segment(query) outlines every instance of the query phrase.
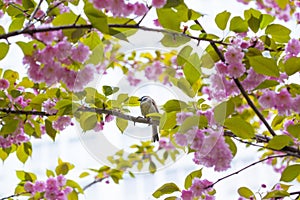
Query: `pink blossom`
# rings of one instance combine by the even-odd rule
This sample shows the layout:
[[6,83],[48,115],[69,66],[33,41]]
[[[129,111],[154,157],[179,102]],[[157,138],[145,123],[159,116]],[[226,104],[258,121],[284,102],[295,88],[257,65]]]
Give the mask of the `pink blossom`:
[[150,66],[146,67],[145,72],[145,76],[150,80],[157,80],[159,75],[163,72],[163,67],[161,63],[162,62],[155,61],[152,66]]
[[192,191],[186,190],[182,190],[182,192],[181,196],[182,200],[192,200],[193,195]]
[[129,71],[127,75],[127,79],[130,85],[132,86],[136,86],[142,81],[139,79],[135,78],[133,72]]
[[174,145],[172,143],[169,139],[165,138],[160,138],[159,143],[159,149],[165,149],[166,151],[170,151],[175,149]]
[[55,178],[57,179],[57,183],[59,187],[63,187],[66,183],[67,180],[66,179],[63,175],[59,175]]
[[244,54],[241,50],[240,48],[237,48],[233,46],[229,46],[227,49],[227,50],[224,55],[227,63],[232,64],[241,63],[244,56]]
[[167,0],[152,0],[152,6],[154,6],[156,8],[161,8],[166,4]]
[[264,90],[263,95],[258,99],[259,103],[263,109],[270,108],[274,107],[275,105],[275,95],[276,95],[274,91],[266,90]]
[[228,69],[228,74],[230,77],[237,78],[241,77],[244,73],[245,73],[246,69],[243,63],[231,63],[233,64],[229,64]]
[[72,91],[77,92],[79,92],[83,90],[85,85],[86,85],[93,80],[95,71],[95,66],[91,64],[87,64],[83,69],[78,72],[75,81],[74,86],[72,90]]
[[46,112],[50,114],[55,114],[57,111],[58,110],[53,107],[57,104],[53,101],[54,100],[48,99],[44,102],[42,103],[44,104],[42,104],[45,111]]
[[[190,190],[192,191],[193,195],[193,197],[202,197],[200,196],[205,195],[207,198],[207,196],[211,196],[212,199],[214,199],[214,197],[208,194],[209,190],[211,190],[211,188],[206,188],[212,185],[212,182],[208,181],[207,179],[201,180],[198,178],[194,178],[192,183],[192,187],[191,185]],[[205,199],[207,199],[206,197]]]
[[4,90],[10,87],[8,86],[10,85],[8,81],[8,80],[2,78],[1,80],[0,78],[0,90]]
[[[162,27],[161,24],[160,24],[158,19],[154,19],[156,20],[153,20],[154,25],[158,27]],[[176,58],[176,57],[175,56],[175,58]]]
[[231,167],[230,166],[231,161],[233,157],[228,145],[225,141],[224,137],[222,135],[222,130],[214,131],[216,130],[210,130],[210,135],[205,137],[201,146],[201,149],[198,148],[199,151],[194,152],[194,157],[193,161],[197,164],[199,164],[203,165],[207,167],[213,167],[214,165],[214,170],[217,171],[222,171],[226,170]]
[[0,11],[0,17],[1,19],[4,15],[3,11],[1,9]]
[[288,115],[290,110],[292,106],[292,98],[290,94],[286,88],[284,88],[278,93],[280,94],[276,94],[275,99],[275,108],[278,109],[280,115]]
[[292,108],[293,110],[299,114],[300,112],[300,95],[298,95],[293,99]]
[[57,120],[53,122],[53,128],[59,131],[63,131],[67,126],[71,125],[71,118],[68,116],[60,116]]
[[248,73],[247,76],[242,82],[243,87],[248,91],[250,91],[254,89],[261,83],[265,80],[266,80],[266,76],[265,76],[261,74],[256,73],[252,67],[250,67],[250,69],[246,72]]
[[187,146],[188,143],[186,134],[177,133],[174,135],[176,143],[181,146]]
[[73,47],[71,51],[71,55],[72,59],[80,63],[84,63],[87,60],[90,53],[90,52],[89,48],[81,43],[79,43],[77,47]]
[[105,122],[112,122],[110,121],[114,120],[115,117],[113,115],[107,114],[105,117]]
[[228,69],[225,63],[221,62],[217,62],[219,63],[216,63],[216,68],[218,73],[224,74],[224,75],[228,73]]
[[135,10],[134,14],[138,16],[140,16],[145,15],[148,11],[149,10],[145,4],[136,2],[134,5],[135,5]]
[[176,114],[176,120],[178,124],[182,124],[186,118],[193,116],[193,113],[191,112],[179,112],[177,113]]
[[65,83],[68,89],[72,91],[74,90],[75,81],[77,76],[77,73],[75,71],[67,69],[68,68],[63,68],[62,74],[61,81]]
[[46,186],[46,184],[42,181],[36,181],[34,185],[34,190],[37,192],[43,192],[45,190]]
[[104,124],[105,124],[102,120],[101,122],[97,122],[96,125],[93,130],[96,132],[102,131],[104,128]]
[[53,62],[49,64],[45,64],[41,71],[43,75],[44,80],[48,86],[50,86],[58,82],[58,74],[60,74],[62,73],[62,69],[59,63],[55,62]]
[[294,38],[290,40],[287,45],[285,50],[286,54],[293,56],[297,56],[300,52],[300,41],[297,39]]
[[31,182],[27,181],[24,185],[25,192],[26,191],[32,193],[34,193],[35,192],[34,187],[34,186]]
[[190,146],[192,149],[196,150],[200,150],[202,147],[204,140],[204,136],[205,138],[204,132],[202,130],[198,129],[196,132],[195,136]]

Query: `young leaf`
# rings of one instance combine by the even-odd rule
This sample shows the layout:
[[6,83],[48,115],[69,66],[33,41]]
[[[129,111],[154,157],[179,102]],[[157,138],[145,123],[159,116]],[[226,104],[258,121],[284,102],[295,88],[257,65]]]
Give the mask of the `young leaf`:
[[0,60],[2,60],[7,54],[9,50],[9,45],[7,43],[1,42],[0,43],[0,50],[1,48],[0,55]]
[[156,190],[152,195],[153,197],[158,198],[166,194],[170,194],[177,191],[181,191],[180,190],[176,184],[172,183],[167,183],[165,184]]
[[291,30],[282,25],[278,24],[270,24],[272,25],[268,25],[265,31],[265,33],[271,35],[273,40],[274,39],[277,43],[278,42],[284,43],[289,41],[290,40],[290,36]]
[[128,121],[124,119],[120,118],[117,118],[116,120],[116,124],[119,129],[121,132],[122,134],[124,132],[128,125]]
[[266,75],[268,76],[279,77],[279,70],[275,60],[271,58],[267,58],[262,56],[255,56],[251,57],[248,57],[249,61],[250,61],[250,65],[253,67],[254,71],[260,74]]
[[289,146],[293,141],[289,136],[285,135],[276,135],[278,136],[274,136],[269,142],[267,146],[269,148],[275,149],[276,150],[280,150],[286,146]]
[[234,117],[226,119],[224,125],[229,129],[237,136],[243,139],[250,139],[254,137],[255,137],[254,130],[250,123],[246,122],[246,121],[239,117]]
[[215,121],[221,124],[223,124],[225,120],[228,116],[234,112],[235,104],[230,100],[221,103],[214,108],[214,117]]
[[192,183],[192,181],[195,177],[200,178],[201,178],[202,174],[202,169],[198,170],[197,170],[190,173],[185,179],[185,183],[184,185],[185,189],[187,189],[191,187]]
[[215,20],[215,21],[217,25],[221,30],[225,30],[229,19],[231,14],[231,13],[227,11],[224,11],[216,15]]
[[188,46],[183,47],[180,51],[177,56],[177,62],[179,66],[184,65],[187,61],[192,51],[193,50],[191,46],[187,45]]
[[249,188],[245,187],[240,187],[238,190],[239,195],[248,199],[251,197],[254,197],[254,194]]
[[300,164],[294,164],[296,165],[291,165],[285,168],[286,169],[282,172],[281,176],[280,181],[289,182],[290,182],[297,178],[300,174]]
[[235,16],[237,17],[232,18],[230,22],[230,30],[235,32],[237,33],[246,32],[248,30],[248,26],[247,22],[240,17],[239,16]]

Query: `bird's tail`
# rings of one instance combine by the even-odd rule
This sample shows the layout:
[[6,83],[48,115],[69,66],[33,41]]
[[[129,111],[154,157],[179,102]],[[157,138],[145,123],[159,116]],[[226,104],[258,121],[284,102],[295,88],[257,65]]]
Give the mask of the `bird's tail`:
[[156,125],[152,125],[152,142],[154,142],[159,141],[158,128]]

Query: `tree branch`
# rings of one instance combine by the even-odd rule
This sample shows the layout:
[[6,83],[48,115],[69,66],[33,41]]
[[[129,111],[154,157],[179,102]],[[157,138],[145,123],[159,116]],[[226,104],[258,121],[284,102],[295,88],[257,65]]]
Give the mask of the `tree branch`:
[[[146,31],[156,32],[170,34],[176,36],[184,37],[199,41],[207,41],[212,43],[216,43],[225,45],[229,45],[228,44],[222,41],[218,41],[206,38],[201,38],[189,35],[174,31],[162,29],[152,28],[147,27],[143,26],[127,24],[109,24],[108,26],[111,28],[115,28],[134,29],[138,29]],[[90,24],[85,24],[77,25],[73,24],[73,25],[58,26],[52,27],[46,27],[29,29],[25,29],[7,33],[5,34],[0,35],[0,39],[7,39],[10,37],[26,34],[32,35],[32,34],[40,32],[45,32],[62,30],[71,29],[91,29],[94,27]]]
[[40,111],[33,111],[17,110],[13,110],[4,108],[0,108],[0,112],[6,113],[9,114],[26,115],[30,115],[45,116],[53,116],[57,114],[50,114],[46,112]]
[[234,175],[236,175],[245,170],[255,165],[263,162],[269,159],[283,157],[291,156],[287,154],[283,154],[285,155],[280,155],[268,156],[268,157],[261,160],[255,162],[249,165],[248,165],[241,169],[237,171],[223,177],[219,179],[215,182],[205,188],[206,189],[213,187],[214,185],[221,181],[230,177]]

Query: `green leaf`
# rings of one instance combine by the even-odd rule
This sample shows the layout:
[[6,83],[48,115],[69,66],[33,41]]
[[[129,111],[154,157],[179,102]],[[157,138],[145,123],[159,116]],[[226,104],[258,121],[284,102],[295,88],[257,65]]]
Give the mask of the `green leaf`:
[[77,192],[73,190],[72,192],[67,195],[68,200],[78,200],[78,193]]
[[173,34],[168,33],[164,34],[164,36],[160,41],[163,46],[168,47],[178,47],[184,44],[185,44],[190,41],[190,38],[189,38],[185,36],[181,36],[177,34]]
[[63,99],[59,101],[58,101],[54,107],[54,108],[58,110],[57,115],[61,116],[65,115],[69,115],[72,114],[72,109],[73,107],[72,100],[68,99]]
[[33,173],[20,170],[17,170],[16,172],[16,176],[22,181],[27,181],[34,182],[37,178],[35,174]]
[[154,173],[156,172],[157,168],[154,162],[152,161],[150,161],[149,166],[149,172],[153,174]]
[[34,8],[36,3],[34,1],[30,0],[22,0],[22,4],[25,9],[33,9]]
[[8,153],[4,150],[1,148],[0,149],[0,157],[2,161],[5,161],[6,159],[9,155],[9,153]]
[[263,29],[266,27],[275,20],[275,17],[271,15],[267,14],[263,14],[262,17],[261,23],[260,24],[260,28]]
[[20,161],[24,164],[25,164],[25,163],[30,155],[31,155],[32,150],[27,148],[29,147],[27,146],[26,148],[25,143],[23,143],[17,147],[16,153],[17,157],[19,160]]
[[180,111],[188,107],[188,106],[184,101],[172,99],[173,100],[169,100],[163,105],[163,109],[167,112],[178,111]]
[[177,191],[181,191],[180,190],[176,184],[172,183],[167,183],[165,184],[156,190],[152,195],[153,197],[158,198],[166,194],[170,194]]
[[243,139],[250,139],[254,137],[255,137],[254,130],[250,123],[246,122],[246,121],[239,117],[233,117],[231,118],[227,118],[225,121],[224,125],[229,129],[237,136]]
[[228,101],[223,102],[217,105],[214,109],[214,118],[217,123],[223,124],[226,118],[232,114],[234,112],[235,106],[232,100],[228,100]]
[[280,181],[289,182],[290,182],[297,178],[300,174],[300,164],[294,164],[296,165],[291,165],[286,167],[284,171],[283,171],[281,176]]
[[15,81],[19,79],[19,73],[15,71],[11,70],[5,70],[4,75],[3,73],[3,78],[7,79],[10,83],[14,83]]
[[77,25],[82,24],[86,24],[86,21],[81,17],[79,17],[79,16],[75,14],[71,11],[72,12],[67,12],[57,15],[52,22],[52,23],[54,26],[58,26],[74,24],[76,22]]
[[254,194],[249,188],[245,187],[240,187],[238,190],[239,195],[248,199],[251,197],[255,197]]
[[31,100],[30,105],[32,108],[38,111],[41,111],[42,103],[48,99],[48,96],[45,94],[40,94],[36,96]]
[[287,197],[291,195],[286,191],[280,190],[275,190],[270,192],[269,192],[261,199],[273,199],[281,197]]
[[290,40],[290,36],[291,30],[282,25],[278,24],[270,24],[272,25],[268,25],[265,31],[265,33],[271,35],[273,40],[274,39],[277,42],[284,43],[289,41]]
[[193,50],[191,46],[187,45],[188,46],[183,47],[180,51],[177,56],[177,63],[179,66],[184,65],[187,61],[192,51]]
[[188,8],[182,0],[177,0],[176,4],[170,5],[172,4],[165,5],[163,8],[157,9],[156,10],[158,18],[159,21],[163,28],[174,30],[176,31],[180,31],[180,26],[182,22],[185,22],[189,20],[189,15],[188,17],[189,11],[189,9]]
[[272,128],[275,129],[279,130],[282,126],[283,122],[285,118],[284,116],[276,115],[273,120],[271,124]]
[[290,75],[296,74],[295,73],[300,71],[300,58],[296,57],[292,57],[287,60],[286,61],[284,64],[284,69],[287,74],[287,75],[291,76]]
[[231,137],[226,136],[225,138],[225,142],[229,145],[229,149],[230,149],[233,156],[234,157],[236,155],[237,151],[237,147],[233,140],[232,141]]
[[0,50],[1,48],[0,55],[0,60],[2,60],[7,54],[9,50],[9,45],[7,43],[1,42],[0,43]]
[[300,139],[300,124],[295,124],[297,125],[290,125],[287,127],[287,131],[294,137],[298,139]]
[[12,32],[17,31],[23,28],[24,20],[25,22],[25,18],[23,15],[22,17],[18,17],[14,19],[13,20],[10,25],[9,28],[9,32]]
[[20,121],[15,119],[11,119],[7,121],[6,121],[4,125],[3,124],[0,132],[0,135],[5,135],[10,134],[16,131],[20,122]]
[[90,175],[88,172],[82,172],[79,177],[82,178],[86,177]]
[[202,177],[202,169],[198,170],[192,172],[185,178],[185,182],[184,185],[185,189],[187,189],[191,187],[192,183],[192,182],[195,177],[200,178]]
[[251,17],[248,21],[249,28],[255,33],[257,33],[260,27],[260,23],[261,21],[260,19],[255,17],[252,15],[251,16]]
[[177,83],[177,87],[181,89],[184,93],[190,97],[194,97],[196,94],[196,90],[195,92],[192,86],[187,79],[183,78],[180,78]]
[[84,132],[89,130],[93,130],[91,129],[95,128],[96,124],[98,120],[97,118],[97,114],[92,112],[85,112],[81,114],[80,119],[80,125]]
[[289,0],[275,0],[275,1],[282,10],[284,10],[288,4],[289,2]]
[[31,56],[36,49],[35,48],[36,44],[40,49],[41,46],[45,46],[43,44],[36,42],[38,41],[34,41],[28,42],[19,41],[15,43],[20,47],[23,52],[24,56],[25,55]]
[[202,14],[198,12],[193,10],[194,9],[188,9],[188,20],[196,20],[202,16],[204,16]]
[[84,11],[85,13],[92,25],[101,32],[104,33],[109,33],[109,29],[108,25],[107,16],[102,12],[101,11],[94,8],[93,4],[92,4],[87,1],[85,2]]
[[199,80],[201,73],[200,64],[200,60],[198,55],[196,54],[198,53],[195,53],[190,56],[189,57],[187,61],[184,66],[183,71],[186,78],[190,84],[191,85],[192,85],[198,80]]
[[128,121],[124,119],[120,118],[117,118],[116,120],[116,124],[119,129],[121,132],[122,134],[124,132],[128,125]]
[[119,89],[120,88],[116,87],[107,86],[106,85],[102,87],[103,93],[106,95],[104,96],[108,96],[115,93],[119,91]]
[[251,57],[248,57],[250,64],[253,68],[255,72],[261,74],[269,76],[278,77],[279,77],[279,70],[275,60],[272,58],[268,58],[261,56],[255,56]]
[[293,143],[293,141],[289,136],[285,135],[276,135],[278,136],[274,136],[269,142],[267,146],[269,148],[275,149],[276,150],[280,150],[286,146],[289,146],[290,143]]
[[45,122],[45,127],[47,135],[49,135],[52,140],[55,141],[56,134],[57,132],[52,126],[52,122],[50,120],[46,119]]
[[267,88],[273,87],[279,85],[279,82],[275,80],[264,80],[262,83],[257,86],[254,90],[264,89]]
[[84,192],[80,185],[76,182],[72,180],[67,180],[66,185],[66,186],[70,186],[71,188],[76,189],[79,193],[83,194]]
[[188,117],[184,120],[179,129],[178,132],[182,133],[186,133],[186,132],[194,127],[198,127],[200,119],[200,117],[198,116],[191,116],[189,117]]
[[47,169],[46,172],[47,177],[52,177],[50,176],[55,177],[55,173],[51,170]]
[[163,113],[163,115],[161,117],[159,126],[161,130],[165,130],[172,129],[176,126],[177,122],[176,121],[176,112],[172,111],[174,112],[167,112]]
[[220,28],[221,30],[225,30],[229,19],[231,15],[231,13],[225,10],[225,11],[222,12],[217,14],[215,18],[215,21],[219,29]]
[[248,26],[247,22],[240,17],[239,16],[235,16],[237,17],[232,18],[230,22],[230,31],[233,31],[237,33],[246,32],[248,30]]

